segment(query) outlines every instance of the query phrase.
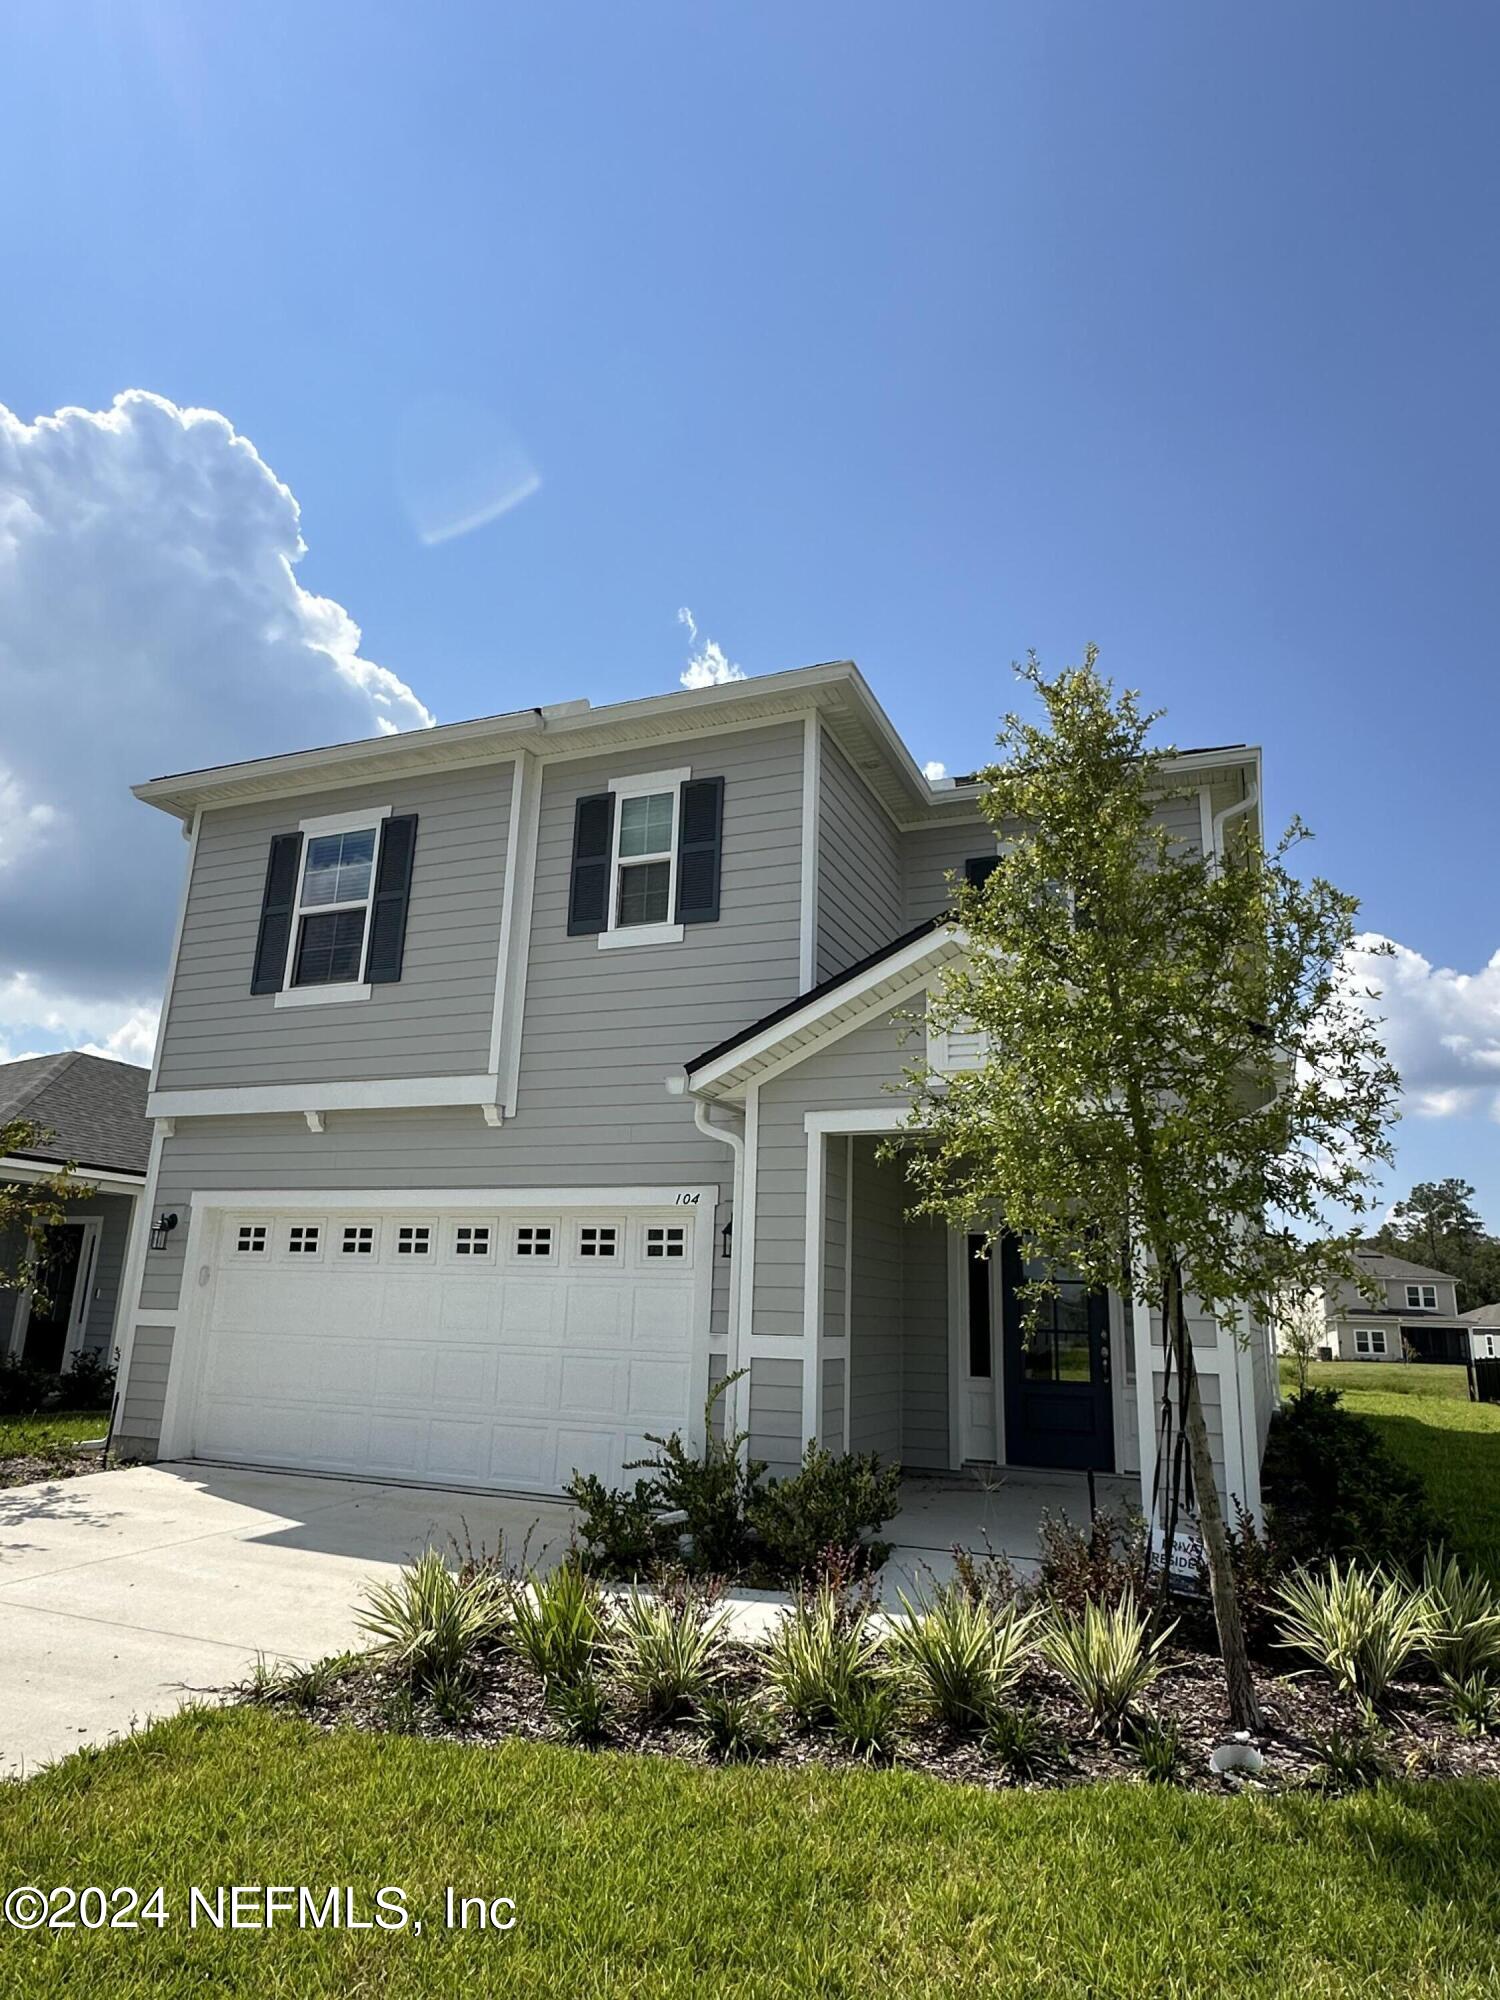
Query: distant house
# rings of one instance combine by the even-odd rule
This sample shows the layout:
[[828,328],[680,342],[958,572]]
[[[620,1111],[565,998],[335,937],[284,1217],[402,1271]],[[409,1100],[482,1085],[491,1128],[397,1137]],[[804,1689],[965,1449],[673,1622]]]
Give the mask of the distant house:
[[1457,1308],[1457,1281],[1450,1275],[1372,1246],[1355,1252],[1358,1267],[1380,1290],[1381,1302],[1373,1306],[1351,1282],[1324,1292],[1325,1345],[1335,1360],[1400,1362],[1408,1354],[1420,1361],[1461,1363],[1469,1357],[1470,1327]]
[[1490,1304],[1471,1309],[1460,1316],[1468,1328],[1469,1352],[1472,1359],[1500,1359],[1500,1304]]
[[51,1134],[20,1153],[0,1157],[0,1182],[18,1183],[51,1177],[63,1163],[74,1162],[76,1181],[88,1190],[69,1206],[67,1221],[48,1228],[43,1250],[48,1267],[46,1306],[27,1290],[0,1289],[0,1353],[54,1373],[65,1371],[80,1351],[114,1352],[120,1281],[135,1210],[144,1188],[152,1135],[146,1117],[147,1069],[73,1050],[0,1064],[0,1126],[21,1119]]

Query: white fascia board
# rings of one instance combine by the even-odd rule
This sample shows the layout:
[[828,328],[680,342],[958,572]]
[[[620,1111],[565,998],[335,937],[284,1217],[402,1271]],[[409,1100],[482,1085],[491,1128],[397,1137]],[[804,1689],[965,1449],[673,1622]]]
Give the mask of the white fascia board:
[[[65,1178],[71,1183],[104,1192],[137,1193],[146,1185],[146,1173],[134,1174],[111,1170],[94,1170],[81,1166]],[[14,1181],[32,1183],[52,1178],[61,1172],[61,1163],[54,1164],[21,1159],[5,1156],[0,1158],[0,1175]]]
[[148,1096],[147,1116],[166,1118],[367,1110],[460,1107],[497,1102],[497,1077],[490,1074],[325,1082],[308,1084],[160,1090]]
[[701,1209],[706,1201],[711,1212],[719,1197],[718,1185],[682,1184],[666,1186],[502,1188],[466,1187],[358,1190],[330,1187],[314,1191],[262,1189],[192,1192],[193,1211],[345,1212],[442,1210],[453,1211],[573,1209]]
[[809,1135],[845,1134],[868,1135],[918,1128],[911,1125],[911,1105],[888,1104],[874,1107],[807,1112],[804,1116],[804,1130]]
[[[688,1071],[688,1091],[694,1095],[712,1093],[716,1087],[733,1082],[742,1068],[764,1062],[795,1039],[864,1000],[870,1013],[903,1003],[901,997],[885,993],[886,987],[899,987],[907,996],[922,981],[916,976],[930,958],[934,967],[960,955],[967,947],[967,934],[958,928],[943,928],[922,935],[901,951],[876,962],[863,973],[820,995],[811,996],[806,1004],[706,1065]],[[796,1053],[812,1054],[813,1044]]]

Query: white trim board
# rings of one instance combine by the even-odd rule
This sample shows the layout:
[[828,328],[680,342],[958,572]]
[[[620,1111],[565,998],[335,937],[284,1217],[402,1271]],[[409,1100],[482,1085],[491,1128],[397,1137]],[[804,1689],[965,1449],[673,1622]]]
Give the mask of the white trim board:
[[[121,1193],[135,1196],[146,1184],[146,1173],[137,1175],[109,1170],[80,1167],[64,1177],[69,1185],[90,1188],[102,1193]],[[55,1164],[0,1156],[0,1173],[10,1179],[29,1183],[52,1178],[61,1172],[61,1163]]]
[[816,709],[805,718],[803,753],[799,919],[799,985],[805,992],[816,983],[818,895],[821,794],[821,723]]
[[490,1074],[342,1081],[292,1085],[240,1086],[156,1091],[148,1097],[147,1116],[166,1118],[344,1110],[433,1108],[494,1104],[497,1099],[497,1076]]
[[719,1199],[719,1184],[682,1184],[666,1185],[493,1188],[453,1187],[442,1189],[352,1189],[335,1187],[318,1190],[239,1189],[196,1192],[190,1197],[194,1212],[258,1210],[285,1212],[354,1212],[385,1209],[428,1210],[534,1209],[592,1207],[622,1209],[691,1207],[699,1210],[706,1202],[710,1212]]

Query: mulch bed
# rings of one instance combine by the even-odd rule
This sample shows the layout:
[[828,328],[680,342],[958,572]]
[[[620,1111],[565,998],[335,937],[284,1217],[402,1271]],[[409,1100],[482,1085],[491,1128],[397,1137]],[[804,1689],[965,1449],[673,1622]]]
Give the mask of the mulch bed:
[[[1220,1778],[1209,1769],[1209,1752],[1230,1735],[1219,1662],[1202,1653],[1171,1652],[1170,1669],[1151,1691],[1145,1712],[1179,1727],[1183,1753],[1178,1782],[1195,1791],[1217,1793],[1250,1790],[1274,1793],[1306,1786],[1320,1769],[1314,1741],[1337,1730],[1348,1736],[1360,1727],[1357,1710],[1318,1675],[1286,1676],[1259,1666],[1255,1678],[1266,1726],[1255,1740],[1266,1762],[1256,1779]],[[1110,1780],[1146,1781],[1134,1749],[1093,1732],[1063,1682],[1045,1666],[1031,1665],[1011,1699],[1036,1706],[1057,1747],[1045,1770],[1019,1787],[976,1736],[958,1737],[933,1727],[912,1726],[903,1737],[894,1765],[943,1780],[995,1789],[1055,1789]],[[545,1709],[539,1682],[527,1664],[499,1647],[481,1658],[474,1716],[462,1726],[447,1725],[420,1707],[392,1723],[393,1683],[376,1669],[360,1670],[304,1712],[319,1727],[412,1733],[436,1740],[495,1745],[512,1737],[532,1741],[565,1740]],[[1435,1688],[1415,1682],[1398,1686],[1382,1711],[1383,1753],[1390,1775],[1407,1778],[1500,1777],[1500,1739],[1459,1737],[1437,1707]],[[693,1721],[650,1725],[616,1715],[603,1747],[705,1762],[711,1760]],[[788,1731],[779,1747],[761,1762],[785,1766],[849,1767],[858,1761],[821,1733]],[[757,1684],[748,1650],[732,1648],[730,1678],[746,1687]]]
[[69,1454],[62,1455],[38,1454],[0,1460],[0,1489],[36,1482],[61,1480],[104,1469],[101,1454]]

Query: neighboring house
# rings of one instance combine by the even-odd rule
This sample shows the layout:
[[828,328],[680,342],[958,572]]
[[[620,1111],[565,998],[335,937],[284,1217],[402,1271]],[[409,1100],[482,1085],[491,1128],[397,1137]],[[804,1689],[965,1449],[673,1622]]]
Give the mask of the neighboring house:
[[[130,1452],[550,1493],[579,1468],[616,1482],[648,1432],[700,1435],[710,1385],[741,1368],[728,1416],[778,1475],[816,1438],[938,1473],[981,1464],[1138,1472],[1148,1494],[1161,1341],[1131,1300],[1063,1288],[1047,1328],[1022,1349],[1013,1254],[975,1263],[969,1236],[905,1217],[902,1173],[876,1150],[906,1117],[900,1084],[914,1050],[899,1020],[964,944],[945,921],[950,877],[995,856],[973,781],[928,783],[853,665],[841,663],[595,709],[581,701],[151,781],[137,795],[182,821],[192,852],[151,1091],[150,1217],[178,1217],[158,1250],[137,1230],[129,1279],[132,1330],[117,1434]],[[1248,1325],[1243,1346],[1198,1322],[1204,1401],[1226,1488],[1253,1509],[1273,1392],[1268,1337]],[[1239,746],[1178,755],[1160,813],[1187,849],[1214,849],[1258,808],[1259,752]],[[929,1052],[939,1070],[974,1059],[957,1035]]]
[[1447,1274],[1371,1246],[1355,1251],[1356,1263],[1379,1290],[1380,1302],[1373,1305],[1353,1282],[1329,1289],[1321,1297],[1328,1346],[1335,1360],[1402,1361],[1410,1350],[1415,1359],[1454,1363],[1468,1358],[1468,1329],[1457,1309],[1457,1281]]
[[1469,1310],[1459,1316],[1468,1329],[1468,1352],[1471,1359],[1500,1359],[1500,1304],[1490,1304]]
[[52,1135],[18,1155],[0,1157],[0,1181],[15,1183],[50,1178],[61,1164],[76,1163],[76,1181],[88,1190],[68,1206],[66,1222],[48,1227],[42,1253],[47,1263],[46,1304],[26,1290],[0,1289],[0,1352],[59,1373],[83,1350],[111,1354],[115,1348],[120,1282],[136,1204],[145,1185],[151,1135],[146,1116],[148,1073],[144,1068],[73,1051],[0,1063],[0,1126],[21,1118]]

